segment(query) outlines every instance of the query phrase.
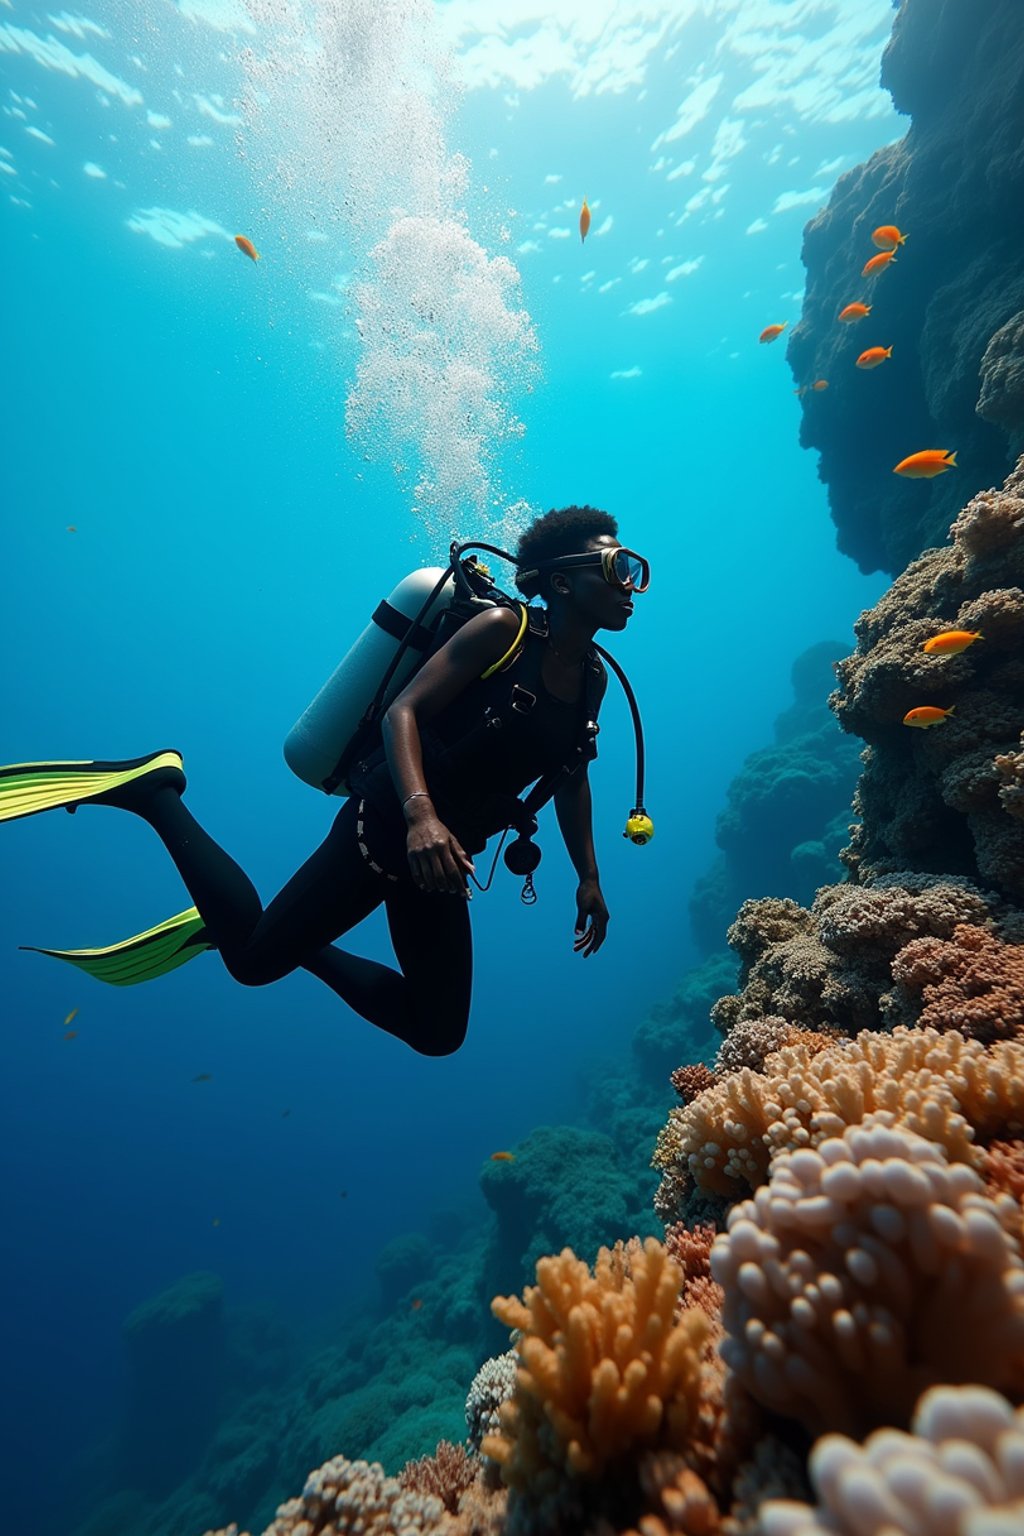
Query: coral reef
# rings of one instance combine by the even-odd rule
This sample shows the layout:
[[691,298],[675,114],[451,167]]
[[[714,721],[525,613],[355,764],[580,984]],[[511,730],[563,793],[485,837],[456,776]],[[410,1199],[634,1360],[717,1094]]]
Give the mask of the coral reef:
[[[792,333],[788,355],[797,383],[825,376],[830,390],[803,395],[802,444],[818,449],[840,547],[866,571],[898,572],[926,547],[940,544],[961,500],[960,486],[998,483],[1024,445],[1021,320],[1024,309],[1024,263],[1019,236],[1019,210],[1024,194],[1024,103],[1019,88],[1024,55],[1018,0],[992,0],[980,9],[970,0],[903,0],[883,59],[882,78],[898,110],[914,114],[906,136],[840,177],[827,207],[806,226],[803,253],[807,275],[802,318]],[[859,277],[874,227],[895,221],[909,236],[893,267],[870,284]],[[894,464],[921,447],[958,449],[958,470],[925,484],[892,475]],[[875,342],[894,346],[891,364],[868,375],[852,366],[859,349]],[[872,304],[870,321],[854,327],[835,323],[839,309],[856,298]]]
[[1010,1198],[986,1195],[981,1178],[969,1166],[949,1164],[943,1148],[880,1116],[821,1143],[776,1157],[769,1185],[730,1211],[727,1234],[718,1237],[711,1254],[712,1275],[724,1289],[722,1356],[754,1397],[769,1409],[800,1421],[808,1431],[861,1434],[882,1424],[904,1426],[919,1395],[930,1384],[974,1382],[1019,1394],[1024,1392],[1024,1264],[1019,1245],[1020,1212]]
[[[977,494],[954,521],[950,548],[929,551],[902,573],[877,605],[857,620],[858,649],[836,667],[841,687],[831,699],[842,727],[868,742],[854,806],[862,821],[843,860],[860,881],[901,870],[961,874],[1017,902],[1024,898],[1024,828],[1014,810],[1017,755],[1024,711],[1024,459],[1001,489]],[[933,634],[952,627],[981,632],[983,638],[957,655],[928,655],[921,647]],[[901,724],[908,709],[933,703],[955,712],[939,727],[919,732]]]
[[657,1142],[653,1162],[664,1174],[655,1205],[665,1222],[694,1219],[688,1196],[694,1189],[733,1201],[766,1182],[773,1154],[816,1145],[879,1112],[891,1113],[906,1129],[941,1146],[952,1161],[981,1165],[974,1141],[1024,1135],[1024,1041],[1005,1041],[988,1048],[953,1031],[897,1028],[892,1035],[863,1032],[855,1040],[818,1049],[801,1045],[787,1047],[767,1059],[762,1074],[746,1069],[726,1078],[687,1105],[673,1108]]
[[774,722],[774,744],[750,754],[728,788],[725,807],[716,822],[716,840],[723,854],[695,884],[689,907],[692,931],[703,953],[718,950],[738,905],[744,898],[772,894],[809,902],[816,888],[840,874],[838,855],[849,834],[849,807],[858,772],[858,750],[837,728],[823,701],[834,684],[834,665],[848,650],[842,642],[826,641],[811,647],[796,658],[792,670],[794,701]]
[[476,1374],[471,1384],[465,1406],[465,1412],[469,1442],[473,1449],[479,1450],[484,1437],[500,1430],[500,1410],[503,1404],[511,1398],[515,1390],[518,1361],[516,1351],[512,1349],[501,1355],[485,1361]]
[[793,1501],[767,1502],[760,1514],[760,1536],[956,1536],[1005,1536],[1024,1528],[1024,1409],[1016,1408],[996,1391],[977,1386],[936,1386],[924,1394],[915,1411],[910,1435],[892,1429],[876,1430],[861,1446],[838,1434],[820,1440],[810,1456],[810,1471],[820,1503],[815,1508]]
[[568,1249],[537,1264],[537,1285],[526,1289],[524,1298],[498,1297],[491,1306],[505,1324],[521,1331],[515,1347],[520,1361],[515,1394],[501,1409],[501,1431],[484,1439],[481,1450],[499,1464],[503,1480],[512,1492],[509,1511],[510,1529],[556,1529],[613,1505],[628,1519],[631,1501],[638,1516],[643,1508],[636,1485],[638,1452],[658,1450],[683,1454],[692,1438],[699,1414],[702,1381],[701,1356],[710,1325],[701,1310],[690,1309],[676,1316],[682,1271],[655,1239],[627,1254],[602,1248],[592,1271]]
[[1024,946],[1003,944],[991,934],[971,925],[957,925],[949,941],[932,938],[916,939],[899,950],[891,968],[896,987],[886,1012],[890,1021],[905,1012],[923,1027],[950,1028],[986,1043],[1002,1038],[1024,1038]]

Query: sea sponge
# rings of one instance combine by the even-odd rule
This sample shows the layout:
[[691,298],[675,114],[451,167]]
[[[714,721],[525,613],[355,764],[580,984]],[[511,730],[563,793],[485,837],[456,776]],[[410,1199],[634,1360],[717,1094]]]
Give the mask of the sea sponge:
[[1007,945],[978,927],[958,924],[948,941],[932,938],[916,939],[900,950],[891,965],[896,988],[884,1008],[887,1020],[907,1020],[938,1029],[955,1028],[965,1036],[989,1043],[997,1039],[1024,1038],[1024,945]]
[[1024,1262],[1017,1239],[1020,1215],[1010,1197],[989,1197],[973,1168],[949,1163],[942,1148],[882,1115],[811,1148],[781,1154],[774,1163],[770,1183],[730,1213],[728,1232],[717,1239],[711,1254],[712,1274],[724,1290],[722,1357],[756,1399],[769,1409],[800,1421],[809,1432],[862,1434],[881,1424],[906,1425],[917,1397],[929,1385],[970,1381],[1018,1394],[1024,1391]]
[[675,1315],[683,1272],[657,1240],[649,1237],[639,1252],[600,1250],[593,1271],[569,1249],[537,1262],[537,1286],[527,1287],[523,1297],[496,1297],[491,1308],[501,1321],[521,1331],[516,1347],[520,1362],[515,1396],[501,1410],[501,1431],[483,1438],[482,1452],[499,1463],[503,1481],[514,1491],[509,1510],[518,1505],[520,1528],[557,1528],[569,1505],[578,1512],[613,1486],[624,1508],[630,1502],[626,1489],[635,1480],[636,1456],[644,1450],[662,1449],[683,1453],[690,1441],[700,1409],[702,1348],[709,1333],[708,1319],[696,1308]]
[[1024,1529],[1024,1408],[1016,1408],[997,1392],[977,1386],[936,1386],[923,1395],[914,1414],[910,1435],[893,1429],[879,1429],[860,1446],[837,1434],[824,1437],[812,1450],[809,1469],[820,1504],[814,1507],[791,1501],[768,1501],[760,1511],[760,1536],[945,1536],[1007,1536]]
[[689,1186],[733,1201],[765,1181],[773,1152],[813,1146],[882,1109],[917,1133],[942,1145],[951,1161],[977,1162],[974,1137],[1017,1136],[1024,1125],[1024,1041],[1002,1042],[989,1050],[953,1031],[898,1028],[890,1035],[865,1031],[850,1041],[817,1050],[798,1043],[769,1057],[761,1074],[746,1068],[698,1096],[691,1104],[673,1108],[656,1144],[652,1163],[666,1175],[654,1203],[663,1221],[686,1220],[688,1208],[681,1198]]

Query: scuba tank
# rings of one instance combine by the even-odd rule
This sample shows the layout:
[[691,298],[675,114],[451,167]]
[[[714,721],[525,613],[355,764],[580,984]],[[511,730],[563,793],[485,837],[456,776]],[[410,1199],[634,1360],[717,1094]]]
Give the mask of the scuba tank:
[[[437,624],[450,605],[455,588],[450,570],[425,566],[406,575],[377,607],[370,621],[294,725],[283,744],[286,762],[297,776],[312,787],[343,795],[349,793],[344,778],[333,777],[340,760],[356,756],[348,752],[366,712],[377,699],[383,677],[390,672],[390,683],[379,702],[383,710],[401,690],[435,643]],[[389,671],[399,652],[398,665]]]

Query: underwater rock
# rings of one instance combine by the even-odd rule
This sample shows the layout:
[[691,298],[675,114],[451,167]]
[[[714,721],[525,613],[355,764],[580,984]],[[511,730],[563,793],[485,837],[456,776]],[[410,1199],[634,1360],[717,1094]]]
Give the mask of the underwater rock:
[[217,1427],[224,1379],[225,1335],[222,1282],[214,1273],[198,1272],[184,1277],[134,1310],[122,1326],[128,1365],[128,1404],[122,1438],[122,1455],[126,1484],[159,1497],[192,1471]]
[[[849,834],[850,803],[858,772],[858,750],[836,727],[824,701],[834,682],[834,666],[848,649],[844,642],[824,640],[798,655],[792,666],[793,702],[774,722],[774,743],[751,754],[727,789],[727,803],[716,824],[716,841],[724,853],[695,884],[689,907],[693,934],[704,953],[720,948],[738,906],[746,898],[777,894],[808,903],[817,887],[840,874],[839,853]],[[667,1065],[670,1071],[682,1058],[678,1056]]]
[[[1018,0],[940,0],[903,0],[883,59],[882,78],[898,110],[914,118],[904,138],[840,177],[827,207],[806,226],[803,253],[808,278],[802,316],[792,335],[787,353],[798,385],[817,376],[828,377],[830,390],[803,395],[801,443],[817,450],[841,549],[864,570],[897,573],[925,548],[940,544],[968,485],[999,483],[1007,474],[1024,436],[1024,360],[1021,355],[1021,313],[1024,308],[1024,249],[1020,237],[1020,211],[1024,197],[1024,36]],[[924,483],[893,476],[892,467],[910,453],[935,446],[958,451],[957,469]],[[909,236],[891,269],[870,280],[861,278],[861,266],[873,253],[871,230],[893,221]],[[894,347],[887,367],[867,373],[852,367],[859,350],[876,343]],[[853,326],[836,324],[838,311],[855,299],[872,305],[871,317]]]

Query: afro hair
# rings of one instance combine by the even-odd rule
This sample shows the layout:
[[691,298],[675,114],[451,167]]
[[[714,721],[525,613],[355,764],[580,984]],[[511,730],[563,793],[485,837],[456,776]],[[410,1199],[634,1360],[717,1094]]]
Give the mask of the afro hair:
[[517,572],[531,569],[542,562],[581,552],[586,541],[600,535],[618,536],[618,526],[614,517],[605,511],[585,505],[574,506],[549,511],[534,521],[520,537],[516,553],[517,574],[516,585],[525,597],[530,599],[541,594],[544,578],[537,576],[523,580]]

